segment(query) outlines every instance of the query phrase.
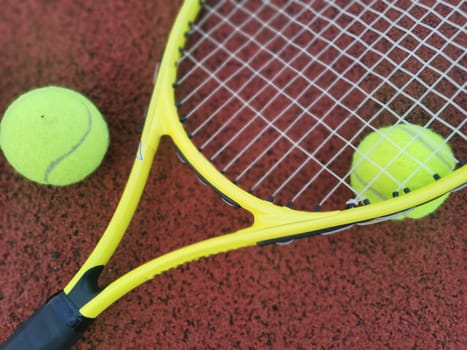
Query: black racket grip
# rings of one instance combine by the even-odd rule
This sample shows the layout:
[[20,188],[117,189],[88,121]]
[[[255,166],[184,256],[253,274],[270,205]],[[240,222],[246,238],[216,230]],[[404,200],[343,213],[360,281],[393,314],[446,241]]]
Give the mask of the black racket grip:
[[81,337],[84,330],[88,327],[92,320],[82,316],[77,308],[70,300],[65,293],[61,292],[50,299],[16,330],[4,344],[0,345],[0,350],[61,350],[70,349]]

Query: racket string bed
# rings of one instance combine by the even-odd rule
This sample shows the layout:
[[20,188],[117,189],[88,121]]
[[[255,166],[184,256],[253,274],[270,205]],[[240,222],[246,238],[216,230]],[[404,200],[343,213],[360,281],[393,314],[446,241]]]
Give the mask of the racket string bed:
[[[177,93],[187,130],[199,148],[222,172],[245,189],[264,199],[309,210],[316,207],[340,208],[354,199],[353,203],[364,203],[364,197],[352,191],[349,182],[351,168],[341,168],[355,151],[363,136],[384,126],[413,123],[441,130],[446,139],[465,138],[465,83],[456,73],[465,74],[465,13],[461,2],[454,4],[442,3],[432,6],[409,2],[378,1],[335,1],[290,1],[285,4],[276,1],[246,2],[205,2],[201,21],[191,28],[190,39],[179,62],[180,70]],[[199,86],[191,86],[189,80],[202,76]],[[428,168],[427,163],[415,159],[421,168]],[[380,174],[391,177],[384,167]],[[410,177],[398,187],[404,189]],[[460,32],[452,38],[450,30]],[[465,147],[457,153],[465,155]]]

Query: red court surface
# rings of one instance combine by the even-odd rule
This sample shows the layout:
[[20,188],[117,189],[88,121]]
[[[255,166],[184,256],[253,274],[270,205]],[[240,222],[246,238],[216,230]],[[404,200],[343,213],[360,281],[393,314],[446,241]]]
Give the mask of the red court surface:
[[[135,290],[104,312],[88,331],[75,349],[461,349],[467,347],[467,312],[465,296],[466,191],[454,193],[436,213],[419,221],[407,220],[353,228],[334,235],[301,240],[286,246],[254,247],[200,260],[165,273]],[[0,108],[1,114],[16,96],[33,88],[46,85],[60,85],[79,91],[95,102],[108,121],[112,143],[102,165],[94,175],[78,184],[62,188],[37,185],[17,175],[1,155],[0,163],[0,337],[2,341],[49,296],[60,290],[84,261],[107,224],[119,199],[137,149],[144,112],[151,94],[154,65],[162,52],[180,1],[114,0],[97,1],[5,0],[0,11],[0,45],[3,53],[0,65]],[[104,284],[152,257],[204,238],[231,231],[250,222],[249,215],[224,203],[215,192],[200,184],[196,176],[179,161],[169,140],[164,140],[153,167],[153,174],[126,237],[102,277]]]

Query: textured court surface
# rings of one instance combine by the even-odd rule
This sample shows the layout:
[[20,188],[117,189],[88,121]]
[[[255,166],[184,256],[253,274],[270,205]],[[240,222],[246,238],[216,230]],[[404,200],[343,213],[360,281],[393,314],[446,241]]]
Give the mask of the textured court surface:
[[[165,274],[134,291],[103,314],[76,349],[293,349],[344,348],[459,349],[467,346],[465,295],[465,226],[462,216],[466,208],[466,191],[453,195],[434,215],[419,221],[394,222],[353,229],[331,236],[299,241],[285,247],[271,246],[247,249],[198,261]],[[4,50],[0,66],[0,109],[2,113],[15,96],[34,87],[54,84],[76,89],[91,98],[105,115],[109,125],[112,142],[105,161],[94,176],[75,186],[55,188],[36,185],[18,176],[0,156],[0,339],[4,339],[15,327],[48,297],[64,285],[92,249],[110,217],[118,200],[135,154],[144,111],[151,92],[154,63],[160,56],[179,4],[168,1],[62,1],[28,0],[20,2],[10,0],[3,2],[0,14],[0,46]],[[242,211],[229,207],[212,191],[201,185],[188,168],[180,163],[169,140],[165,140],[154,166],[155,171],[125,240],[103,276],[105,282],[152,257],[175,248],[246,224],[251,219]]]

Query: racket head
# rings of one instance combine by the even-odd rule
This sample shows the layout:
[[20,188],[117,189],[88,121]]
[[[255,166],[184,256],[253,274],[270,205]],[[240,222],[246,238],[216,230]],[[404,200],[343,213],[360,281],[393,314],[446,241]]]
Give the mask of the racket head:
[[[432,8],[407,2],[389,5],[381,1],[369,3],[359,1],[330,3],[318,1],[305,5],[299,2],[205,2],[187,1],[182,8],[165,51],[149,112],[150,125],[145,138],[149,143],[162,133],[170,136],[183,157],[200,176],[230,202],[245,208],[253,214],[257,224],[273,226],[285,221],[294,222],[310,219],[308,230],[303,227],[290,235],[351,224],[386,218],[439,197],[463,185],[467,177],[461,162],[466,153],[465,98],[465,83],[460,76],[465,72],[465,52],[462,48],[464,16],[459,6],[446,3]],[[368,203],[350,187],[351,158],[364,136],[384,126],[404,125],[409,123],[431,128],[444,137],[453,148],[458,166],[451,174],[409,194],[376,203]],[[163,104],[163,112],[156,111]]]

